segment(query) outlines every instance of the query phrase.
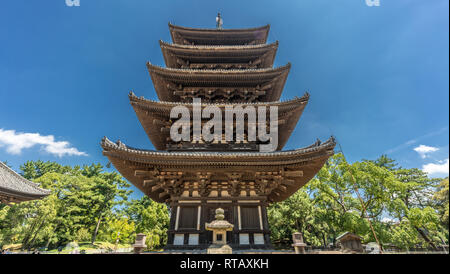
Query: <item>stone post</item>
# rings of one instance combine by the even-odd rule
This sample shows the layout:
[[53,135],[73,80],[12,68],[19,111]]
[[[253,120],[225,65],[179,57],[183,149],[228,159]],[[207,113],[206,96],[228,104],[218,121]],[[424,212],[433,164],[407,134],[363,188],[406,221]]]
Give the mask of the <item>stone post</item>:
[[306,254],[305,249],[306,245],[303,241],[302,233],[298,232],[296,232],[292,234],[293,243],[292,245],[294,248],[296,254]]
[[145,243],[146,239],[146,235],[142,233],[140,233],[136,235],[136,240],[134,245],[133,246],[134,250],[134,254],[139,254],[147,247]]

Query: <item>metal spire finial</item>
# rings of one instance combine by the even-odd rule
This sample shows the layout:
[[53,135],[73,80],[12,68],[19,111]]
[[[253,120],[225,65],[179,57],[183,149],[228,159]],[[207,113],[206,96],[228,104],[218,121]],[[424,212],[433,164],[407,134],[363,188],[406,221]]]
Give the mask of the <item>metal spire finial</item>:
[[220,12],[219,12],[216,18],[216,28],[218,29],[222,29],[223,22]]

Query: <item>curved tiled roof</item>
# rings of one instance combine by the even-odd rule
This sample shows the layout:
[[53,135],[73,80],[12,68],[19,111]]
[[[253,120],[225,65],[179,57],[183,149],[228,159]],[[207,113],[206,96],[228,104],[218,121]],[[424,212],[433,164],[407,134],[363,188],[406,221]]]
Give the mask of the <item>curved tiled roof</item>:
[[200,45],[223,44],[233,45],[254,44],[262,44],[266,43],[268,35],[270,29],[270,25],[260,27],[241,29],[222,29],[192,28],[173,25],[169,23],[169,28],[173,42],[177,44],[196,44]]
[[[295,97],[291,99],[279,101],[265,102],[251,102],[229,103],[219,103],[203,102],[201,106],[216,106],[221,107],[229,105],[230,106],[242,105],[261,106],[276,106],[289,105],[298,102],[309,101],[310,95],[307,91],[303,96],[299,97]],[[130,101],[141,102],[158,105],[166,105],[170,107],[174,106],[178,106],[180,105],[189,107],[192,106],[192,103],[175,102],[163,101],[157,101],[136,96],[131,90],[129,96]]]
[[14,202],[19,201],[23,201],[37,199],[44,197],[50,194],[50,190],[46,190],[39,187],[39,185],[28,180],[24,178],[8,167],[4,163],[0,162],[0,198],[6,199],[10,197],[10,201]]
[[266,30],[270,29],[270,24],[265,25],[263,26],[250,28],[246,28],[236,29],[237,28],[231,29],[227,29],[221,28],[223,29],[211,28],[199,28],[187,27],[175,25],[169,22],[168,24],[170,28],[182,30],[194,31],[207,32],[228,32],[232,33],[239,32],[249,32],[259,30]]
[[149,71],[161,72],[162,73],[169,73],[171,72],[175,74],[180,74],[183,76],[188,76],[193,74],[204,75],[208,75],[208,74],[221,76],[230,74],[231,75],[235,74],[240,76],[247,77],[251,75],[257,75],[263,73],[279,73],[290,69],[291,65],[290,62],[283,66],[275,68],[248,69],[243,70],[241,69],[182,69],[162,67],[157,65],[152,64],[149,62],[147,62],[147,67]]
[[[167,102],[159,102],[137,97],[131,91],[129,96],[131,105],[135,111],[140,122],[156,149],[161,150],[166,149],[167,141],[170,137],[168,130],[162,131],[170,120],[170,114],[173,107],[180,106],[184,106],[192,111],[193,103]],[[216,106],[221,109],[223,117],[226,106],[236,107],[241,106],[243,110],[248,106],[254,106],[256,108],[260,106],[269,107],[276,106],[278,109],[278,139],[277,150],[281,150],[287,142],[307,104],[309,99],[309,94],[307,93],[299,98],[297,97],[291,100],[279,102],[273,102],[265,103],[261,102],[253,103],[234,104],[228,103],[202,103],[201,107]],[[225,131],[225,124],[222,124],[222,132]],[[243,127],[248,127],[246,120]],[[155,123],[155,119],[163,123]],[[279,123],[282,119],[283,123]]]
[[182,101],[181,97],[174,94],[172,89],[180,85],[199,90],[208,89],[212,87],[231,87],[239,92],[259,86],[263,86],[268,85],[269,87],[264,95],[260,95],[258,101],[275,101],[279,99],[290,70],[291,64],[275,68],[249,69],[232,69],[228,70],[224,69],[185,69],[165,68],[153,65],[148,62],[147,67],[159,99],[162,101]]
[[219,157],[223,159],[232,159],[236,162],[239,158],[246,157],[253,158],[257,161],[261,160],[261,158],[270,158],[282,156],[300,155],[310,153],[312,153],[328,149],[332,149],[336,146],[335,138],[332,136],[326,141],[317,145],[314,145],[303,148],[292,150],[269,152],[173,152],[137,149],[126,145],[119,141],[115,143],[111,141],[105,136],[102,140],[101,145],[105,151],[111,150],[120,151],[136,155],[145,156],[160,156],[174,158],[181,157],[200,158],[215,158]]
[[247,50],[256,49],[273,48],[277,48],[279,44],[279,40],[269,44],[243,45],[186,45],[170,43],[160,40],[160,46],[165,47],[176,49],[190,49],[209,50],[213,49],[226,50]]
[[335,141],[333,137],[321,144],[317,143],[305,148],[287,151],[265,152],[172,152],[137,149],[127,146],[121,142],[113,143],[105,137],[102,141],[103,153],[123,176],[152,199],[158,202],[165,202],[164,195],[160,196],[162,190],[153,188],[145,184],[145,180],[152,179],[152,175],[142,177],[137,174],[136,170],[174,170],[186,172],[209,171],[215,174],[231,172],[248,172],[250,176],[255,176],[256,171],[278,171],[284,169],[292,171],[300,171],[303,175],[292,179],[292,184],[288,185],[282,194],[269,193],[269,199],[275,202],[284,200],[313,178],[330,156],[334,154]]
[[215,69],[225,68],[226,69],[233,69],[267,68],[272,67],[278,47],[278,41],[270,44],[246,45],[184,45],[167,43],[160,40],[160,45],[164,58],[167,67],[174,68]]

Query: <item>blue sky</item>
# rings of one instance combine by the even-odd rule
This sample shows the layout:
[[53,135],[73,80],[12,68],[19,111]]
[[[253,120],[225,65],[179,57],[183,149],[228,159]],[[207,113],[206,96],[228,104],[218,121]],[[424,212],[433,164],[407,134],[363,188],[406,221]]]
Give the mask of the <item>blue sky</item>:
[[80,7],[67,7],[64,0],[3,0],[0,13],[0,160],[7,161],[16,170],[27,160],[48,160],[70,165],[109,162],[101,153],[99,142],[104,135],[138,148],[153,148],[128,101],[128,91],[156,100],[156,95],[145,65],[147,61],[164,66],[158,40],[171,41],[167,23],[193,27],[215,28],[215,15],[220,11],[224,19],[224,28],[243,28],[272,24],[268,42],[279,40],[280,44],[275,62],[275,67],[291,62],[292,67],[281,99],[288,99],[308,91],[311,95],[310,101],[285,149],[293,149],[309,145],[318,138],[325,139],[332,135],[336,136],[350,162],[375,158],[386,153],[404,167],[419,167],[432,172],[431,176],[448,176],[449,141],[449,29],[448,0],[380,0],[380,7],[367,7],[365,0],[225,1],[204,1],[80,0]]

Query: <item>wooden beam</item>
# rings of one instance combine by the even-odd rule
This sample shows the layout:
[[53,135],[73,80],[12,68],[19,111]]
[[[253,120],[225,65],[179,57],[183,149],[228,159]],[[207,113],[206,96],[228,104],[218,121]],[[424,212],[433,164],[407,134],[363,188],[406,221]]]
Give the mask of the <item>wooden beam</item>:
[[135,176],[144,176],[148,174],[148,171],[146,170],[135,170],[134,175]]
[[143,180],[143,185],[144,187],[149,184],[155,183],[155,179],[150,179],[148,180]]
[[295,185],[295,180],[288,179],[284,179],[282,182],[283,184],[291,186]]
[[162,198],[169,195],[168,193],[164,191],[164,192],[159,193],[159,198]]
[[147,170],[135,170],[134,173],[134,175],[138,177],[149,176],[154,176],[159,173],[157,172],[159,171]]
[[151,191],[153,192],[161,188],[161,186],[162,185],[158,184],[154,186],[152,186]]
[[156,125],[163,127],[170,127],[171,125],[171,123],[167,121],[164,121],[160,119],[153,119],[153,124]]
[[162,127],[161,128],[161,133],[167,133],[165,134],[170,133],[170,128]]
[[299,170],[301,171],[284,171],[284,175],[287,177],[303,177],[303,171]]
[[287,191],[287,187],[282,185],[279,185],[278,187],[281,191],[286,192]]

